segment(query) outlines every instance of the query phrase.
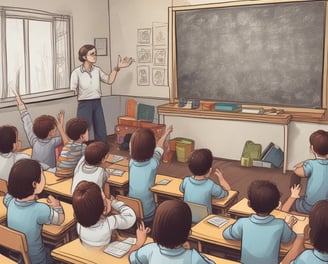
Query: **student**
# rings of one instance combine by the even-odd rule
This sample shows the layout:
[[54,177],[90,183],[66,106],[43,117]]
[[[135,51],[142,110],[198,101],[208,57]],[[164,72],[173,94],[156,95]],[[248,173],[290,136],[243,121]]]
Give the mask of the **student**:
[[86,120],[81,118],[71,118],[66,124],[66,133],[69,138],[70,139],[66,145],[64,145],[59,156],[57,160],[56,176],[63,177],[72,177],[74,174],[74,170],[78,162],[83,155],[86,147],[85,141],[86,143],[88,140],[88,124]]
[[189,249],[184,247],[191,229],[192,221],[191,211],[189,207],[185,202],[175,199],[163,201],[156,209],[153,223],[152,234],[154,242],[143,246],[147,235],[150,231],[149,227],[146,228],[142,222],[137,231],[137,243],[131,247],[129,259],[131,264],[154,263],[168,263],[172,264],[179,263],[194,264],[192,263],[203,264],[210,263],[214,264],[214,262],[202,255],[195,249]]
[[105,73],[102,69],[94,65],[97,59],[97,51],[94,45],[85,44],[79,50],[78,55],[79,59],[83,64],[73,70],[71,74],[70,87],[77,95],[78,102],[77,117],[82,117],[87,119],[90,128],[93,128],[95,140],[107,143],[107,137],[105,121],[101,101],[101,91],[100,82],[111,84],[115,81],[116,76],[120,69],[130,66],[133,60],[126,57],[122,60],[120,56],[118,56],[117,65],[110,74]]
[[169,126],[166,131],[158,141],[157,144],[153,131],[148,128],[138,128],[132,135],[130,142],[130,154],[131,158],[129,164],[129,197],[140,199],[142,203],[144,215],[144,219],[146,226],[150,226],[156,207],[153,195],[150,189],[155,183],[155,179],[162,155],[164,151],[163,146],[166,139],[172,131],[172,126]]
[[212,197],[222,198],[228,196],[228,191],[232,189],[224,178],[220,170],[216,168],[215,174],[218,179],[219,185],[214,182],[209,178],[212,171],[212,165],[213,159],[212,152],[208,149],[197,149],[192,152],[188,159],[188,166],[192,176],[184,178],[180,186],[180,190],[184,195],[184,201],[189,202],[200,204],[207,206],[209,213],[212,213]]
[[223,235],[224,239],[241,240],[241,262],[247,264],[262,263],[271,264],[275,264],[279,263],[278,258],[279,257],[280,243],[288,243],[295,239],[296,235],[290,226],[295,224],[294,218],[291,218],[291,222],[287,224],[283,219],[278,219],[269,214],[279,205],[280,194],[276,185],[268,181],[261,180],[257,180],[252,182],[248,190],[249,206],[256,212],[249,217],[238,219],[234,224],[229,226],[224,230]]
[[30,156],[26,154],[18,152],[21,150],[21,142],[18,138],[18,131],[16,127],[8,125],[0,126],[0,178],[8,181],[10,170],[15,162],[24,158],[29,160]]
[[47,201],[48,204],[42,203],[37,201],[37,196],[43,191],[45,184],[45,177],[41,165],[37,161],[30,159],[21,159],[15,163],[10,172],[8,183],[8,192],[4,197],[3,203],[7,208],[7,223],[8,227],[18,231],[24,233],[26,237],[28,246],[28,253],[32,263],[51,263],[50,248],[46,248],[43,243],[41,234],[43,225],[48,224],[61,225],[64,221],[65,217],[64,212],[59,200],[55,199],[53,196],[49,195]]
[[[305,227],[304,232],[304,236],[298,236],[295,240],[291,249],[284,258],[281,263],[284,264],[290,263],[293,264],[319,264],[328,263],[328,200],[321,200],[316,203],[312,208],[309,217],[309,225]],[[314,248],[305,250],[304,245],[305,240],[309,238]],[[293,258],[294,260],[290,262]]]
[[311,134],[309,139],[310,143],[310,148],[315,158],[302,162],[298,163],[295,167],[294,172],[298,177],[303,177],[307,178],[307,183],[305,191],[305,195],[302,197],[296,197],[295,202],[291,204],[289,208],[285,205],[285,211],[290,209],[302,213],[309,213],[312,207],[317,201],[322,200],[328,200],[328,172],[327,168],[328,162],[328,132],[323,130],[317,130]]
[[[88,145],[85,150],[84,154],[79,161],[75,168],[74,173],[71,191],[72,195],[76,187],[79,182],[84,180],[96,183],[99,187],[103,189],[104,184],[107,180],[108,176],[108,171],[104,168],[104,164],[108,155],[109,150],[109,146],[103,142],[99,141],[95,141]],[[108,195],[108,193],[105,194]]]
[[[56,165],[56,148],[62,144],[66,144],[68,140],[63,128],[64,117],[64,113],[62,112],[59,113],[57,122],[53,116],[47,115],[42,115],[36,118],[33,123],[29,113],[24,103],[19,95],[17,95],[16,99],[18,107],[23,124],[26,135],[30,144],[32,148],[32,158],[40,162],[44,169],[54,168]],[[57,136],[57,129],[59,130],[60,136]]]
[[[113,230],[120,229],[127,229],[134,225],[136,219],[136,215],[132,209],[122,202],[117,200],[112,195],[111,199],[107,199],[99,186],[93,182],[81,181],[76,187],[73,194],[73,207],[77,222],[77,232],[81,241],[85,245],[98,247],[107,245],[111,240]],[[112,209],[116,210],[119,214],[110,215]]]

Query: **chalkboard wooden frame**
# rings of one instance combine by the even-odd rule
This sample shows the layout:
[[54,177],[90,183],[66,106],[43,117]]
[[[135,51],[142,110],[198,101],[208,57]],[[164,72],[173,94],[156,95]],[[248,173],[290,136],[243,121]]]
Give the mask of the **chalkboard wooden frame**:
[[[288,0],[290,1],[281,0],[275,1],[261,0],[255,1],[243,1],[224,3],[188,6],[169,7],[169,73],[170,95],[170,103],[176,103],[178,100],[179,89],[178,80],[178,67],[179,67],[177,59],[177,42],[176,15],[181,11],[209,9],[227,8],[234,7],[256,7],[260,5],[277,5],[285,3],[299,4],[309,2],[313,2],[315,1],[303,0]],[[324,17],[323,34],[324,42],[323,46],[322,71],[322,78],[321,83],[322,87],[321,94],[321,105],[314,107],[301,107],[303,105],[291,106],[271,104],[260,102],[250,103],[244,102],[240,102],[243,107],[259,107],[267,109],[274,108],[282,109],[287,113],[292,114],[294,120],[299,120],[310,121],[316,119],[322,119],[326,113],[327,105],[327,34],[327,1],[323,0],[324,6]],[[213,101],[220,101],[216,98],[213,98]],[[199,98],[203,100],[209,101],[209,99]]]

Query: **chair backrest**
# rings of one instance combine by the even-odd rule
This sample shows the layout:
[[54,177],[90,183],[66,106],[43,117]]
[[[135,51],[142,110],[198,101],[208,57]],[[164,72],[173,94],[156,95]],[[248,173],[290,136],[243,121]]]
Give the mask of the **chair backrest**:
[[31,264],[30,258],[28,252],[28,248],[26,239],[25,234],[22,233],[9,228],[3,225],[0,225],[0,245],[12,251],[21,253],[23,259],[25,264]]
[[192,214],[192,223],[195,224],[199,222],[202,219],[209,215],[208,209],[207,206],[191,202],[186,202],[189,206],[191,210]]
[[7,181],[3,179],[0,179],[0,195],[3,195],[7,193],[8,191],[7,185]]
[[116,199],[123,202],[131,208],[133,209],[136,215],[136,217],[140,219],[141,220],[143,220],[144,217],[142,204],[141,200],[140,200],[136,198],[129,197],[121,195],[116,195]]

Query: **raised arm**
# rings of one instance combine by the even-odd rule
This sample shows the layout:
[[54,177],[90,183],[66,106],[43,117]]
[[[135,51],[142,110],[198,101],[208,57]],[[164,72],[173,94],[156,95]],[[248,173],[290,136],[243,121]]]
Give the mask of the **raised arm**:
[[289,211],[296,199],[300,197],[299,195],[301,188],[302,187],[298,184],[293,186],[289,189],[291,190],[291,194],[286,201],[282,206],[281,210],[286,212],[290,212]]
[[229,184],[225,179],[223,176],[223,174],[221,170],[217,168],[216,167],[215,174],[217,176],[219,184],[221,185],[221,187],[227,191],[230,191],[231,189],[230,185]]
[[301,161],[303,162],[300,162],[294,166],[294,172],[297,176],[301,177],[305,177],[304,166],[303,168],[304,164],[305,161]]
[[121,68],[125,68],[130,66],[134,60],[133,59],[132,57],[124,57],[124,59],[123,60],[119,54],[118,57],[117,65],[109,75],[108,78],[108,83],[111,84],[115,81],[117,74],[120,70]]
[[59,113],[57,119],[57,128],[59,132],[62,139],[64,145],[68,143],[69,139],[69,138],[66,134],[63,127],[64,125],[64,112],[62,111],[60,112]]
[[171,124],[166,130],[165,132],[159,140],[158,140],[156,145],[158,146],[156,147],[162,147],[160,148],[164,149],[164,144],[167,138],[173,130],[173,126]]
[[137,239],[136,244],[132,245],[128,253],[129,256],[133,251],[135,251],[142,247],[146,240],[148,232],[149,234],[151,230],[149,227],[145,227],[143,220],[138,223],[138,228],[136,231],[136,235]]

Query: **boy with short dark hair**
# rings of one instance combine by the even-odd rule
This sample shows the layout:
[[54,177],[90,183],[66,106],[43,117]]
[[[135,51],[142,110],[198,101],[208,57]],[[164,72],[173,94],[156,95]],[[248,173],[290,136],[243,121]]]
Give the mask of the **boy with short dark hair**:
[[229,226],[224,230],[223,235],[224,239],[241,240],[241,262],[247,264],[261,263],[272,264],[279,264],[279,257],[280,243],[288,243],[295,239],[296,234],[290,227],[296,223],[292,222],[288,224],[282,219],[278,219],[269,214],[279,205],[280,193],[276,185],[269,181],[261,180],[257,180],[252,182],[248,190],[249,205],[256,213],[246,218],[240,218],[233,224]]
[[63,177],[73,177],[75,168],[78,162],[83,155],[87,145],[85,143],[89,140],[88,128],[88,124],[86,120],[82,118],[71,118],[66,124],[66,134],[70,139],[68,143],[64,145],[59,156],[57,160],[56,176]]
[[189,202],[200,204],[207,206],[209,213],[212,213],[212,196],[218,198],[223,198],[227,196],[228,192],[231,188],[230,186],[223,176],[221,171],[218,169],[216,169],[215,174],[217,177],[219,184],[217,184],[209,178],[212,171],[212,167],[213,157],[212,153],[209,149],[200,149],[194,150],[191,154],[188,159],[188,167],[193,176],[185,177],[183,181],[180,186],[180,190],[184,195],[184,201]]
[[30,159],[30,156],[26,154],[18,152],[21,148],[21,142],[18,138],[18,131],[16,127],[8,125],[0,126],[0,178],[8,181],[9,173],[11,169],[15,162],[19,160],[24,158],[26,159]]
[[[81,158],[76,166],[74,173],[71,191],[72,195],[74,191],[79,182],[83,181],[83,180],[96,183],[103,190],[104,184],[107,180],[109,174],[105,168],[104,164],[108,155],[109,149],[109,145],[101,141],[94,141],[86,147],[84,154]],[[105,192],[106,195],[109,195],[109,193]]]
[[[16,99],[18,107],[23,124],[26,135],[30,144],[32,148],[32,159],[36,160],[40,162],[44,169],[54,168],[56,165],[56,148],[62,144],[67,144],[68,139],[63,129],[64,113],[60,111],[57,121],[53,116],[47,115],[42,115],[35,119],[34,123],[24,103],[19,95],[17,95]],[[57,129],[59,130],[60,136],[57,136]]]

